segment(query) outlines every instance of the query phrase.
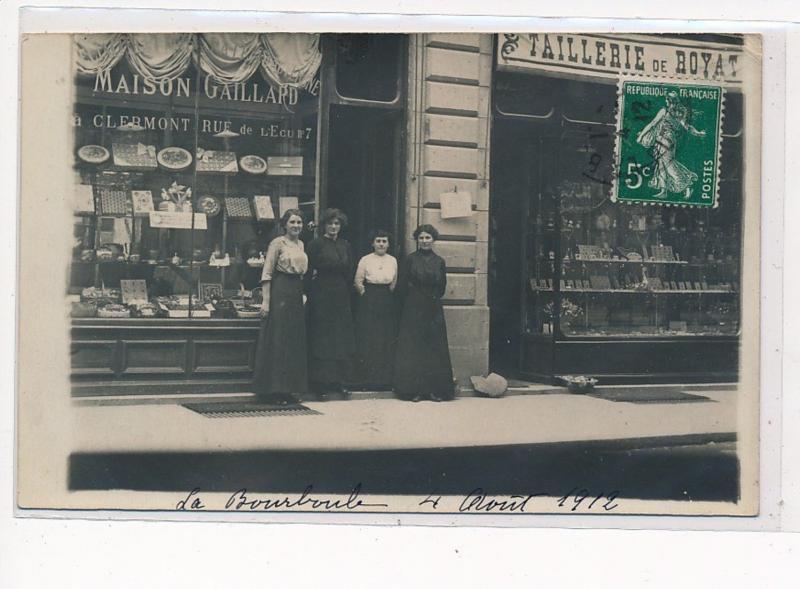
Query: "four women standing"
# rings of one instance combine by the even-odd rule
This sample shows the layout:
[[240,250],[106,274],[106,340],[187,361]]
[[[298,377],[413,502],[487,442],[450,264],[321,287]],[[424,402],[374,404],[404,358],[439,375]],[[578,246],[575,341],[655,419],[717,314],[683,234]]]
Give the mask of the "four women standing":
[[[320,225],[324,234],[309,243],[306,254],[299,236],[303,228],[302,214],[297,210],[287,211],[280,221],[286,233],[270,242],[262,275],[264,299],[262,324],[257,348],[254,381],[256,394],[268,401],[284,404],[307,392],[309,379],[321,398],[333,391],[347,394],[347,383],[358,382],[368,388],[393,389],[401,398],[416,401],[426,398],[434,401],[451,400],[454,395],[454,384],[441,299],[446,287],[445,261],[431,250],[438,233],[432,225],[422,225],[413,233],[419,249],[407,257],[398,277],[398,263],[388,252],[390,241],[386,231],[376,231],[372,241],[373,252],[361,258],[353,278],[353,260],[350,244],[338,236],[348,218],[338,209],[328,209],[323,213]],[[303,274],[309,279],[308,330],[303,302]],[[350,299],[352,284],[359,295],[355,323]],[[396,321],[394,290],[401,305],[399,327]]]

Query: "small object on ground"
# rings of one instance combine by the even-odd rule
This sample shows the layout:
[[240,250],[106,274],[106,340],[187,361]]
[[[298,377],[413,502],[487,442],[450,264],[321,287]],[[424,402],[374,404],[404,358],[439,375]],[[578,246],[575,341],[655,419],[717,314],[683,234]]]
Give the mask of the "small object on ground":
[[594,378],[581,375],[577,376],[565,375],[557,378],[566,385],[569,391],[574,394],[586,394],[592,391],[599,380]]
[[508,388],[508,381],[503,377],[495,373],[491,373],[487,377],[477,376],[470,377],[470,379],[475,390],[485,396],[496,398],[503,396]]

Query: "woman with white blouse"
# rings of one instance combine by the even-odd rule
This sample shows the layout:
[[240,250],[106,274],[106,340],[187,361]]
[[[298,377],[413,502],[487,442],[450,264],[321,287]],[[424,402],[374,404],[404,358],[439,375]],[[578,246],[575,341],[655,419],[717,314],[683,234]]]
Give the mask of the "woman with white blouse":
[[390,237],[387,231],[379,230],[374,232],[372,242],[373,252],[361,258],[357,267],[354,283],[359,296],[356,318],[356,335],[358,358],[359,380],[364,387],[373,390],[391,390],[396,330],[395,302],[392,295],[397,282],[398,268],[396,259],[388,253]]
[[268,247],[261,280],[263,297],[262,304],[262,319],[255,357],[254,392],[263,402],[285,405],[296,401],[308,392],[305,313],[303,295],[303,276],[308,270],[308,260],[303,243],[299,238],[304,226],[303,214],[297,209],[289,209],[280,220],[286,234],[272,240]]

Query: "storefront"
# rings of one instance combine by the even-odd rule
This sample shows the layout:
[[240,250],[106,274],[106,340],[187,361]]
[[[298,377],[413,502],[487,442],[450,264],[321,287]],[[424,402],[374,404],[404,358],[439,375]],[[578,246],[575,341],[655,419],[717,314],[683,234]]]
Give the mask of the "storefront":
[[[398,236],[393,253],[400,257],[414,250],[409,234],[418,223],[433,223],[441,233],[435,249],[447,262],[446,320],[455,375],[461,384],[487,371],[548,382],[565,373],[595,375],[610,381],[735,380],[737,372],[743,202],[743,96],[731,67],[742,48],[739,39],[681,39],[637,35],[600,49],[585,36],[538,41],[545,60],[532,59],[532,36],[469,34],[373,35],[291,35],[249,34],[94,35],[76,39],[75,110],[75,236],[69,288],[72,301],[72,375],[74,396],[249,391],[259,321],[256,316],[262,255],[283,211],[298,205],[312,222],[328,205],[345,209],[351,221],[346,234],[358,256],[367,252],[369,231],[381,227]],[[612,202],[608,191],[614,175],[615,105],[620,71],[677,51],[693,75],[702,76],[702,64],[726,88],[717,207],[672,207]],[[573,51],[575,60],[593,60],[570,70]],[[620,67],[599,68],[602,57]],[[314,236],[311,224],[302,238]]]
[[69,287],[72,304],[72,394],[86,395],[245,391],[249,388],[258,328],[259,281],[267,242],[279,232],[279,219],[285,209],[301,208],[309,224],[303,238],[311,239],[320,208],[337,205],[348,211],[353,221],[347,235],[358,254],[365,253],[367,235],[374,226],[398,231],[399,157],[406,85],[400,71],[405,61],[405,38],[398,36],[347,35],[325,38],[308,34],[200,34],[134,35],[117,34],[76,37],[75,109],[72,122],[75,133],[75,235]]
[[[491,214],[492,219],[490,287],[492,362],[494,367],[546,382],[560,375],[592,375],[605,382],[737,381],[738,373],[742,247],[744,120],[740,72],[735,69],[743,51],[741,39],[649,36],[557,35],[499,35],[493,107]],[[638,74],[641,79],[658,79],[654,68],[714,82],[725,89],[717,205],[700,206],[682,196],[679,203],[614,201],[614,182],[635,188],[653,181],[654,163],[644,162],[622,171],[615,167],[615,148],[619,141],[619,74]],[[655,118],[663,102],[655,98],[639,104],[642,121]],[[714,131],[711,117],[694,116],[694,125]]]

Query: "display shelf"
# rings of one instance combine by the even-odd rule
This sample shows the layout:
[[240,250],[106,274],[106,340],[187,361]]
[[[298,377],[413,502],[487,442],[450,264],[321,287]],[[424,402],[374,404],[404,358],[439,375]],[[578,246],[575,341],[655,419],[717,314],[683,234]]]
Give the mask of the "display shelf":
[[155,263],[151,263],[147,261],[125,261],[119,260],[93,261],[73,260],[71,264],[90,266],[96,265],[105,266],[117,265],[122,266],[159,268],[170,268],[185,269],[201,267],[221,270],[225,268],[238,267],[245,267],[255,269],[261,269],[264,265],[251,265],[244,261],[240,262],[231,260],[229,266],[216,266],[212,265],[207,261],[196,261],[191,264],[187,263],[183,263],[178,265],[162,261]]
[[615,331],[611,330],[607,331],[593,330],[582,331],[573,333],[562,331],[566,337],[571,339],[578,338],[596,339],[609,338],[633,338],[637,339],[658,338],[667,338],[672,339],[706,337],[735,338],[738,332],[732,331],[728,332],[719,330],[691,331],[665,330],[658,330],[652,329],[641,331],[635,331],[631,328],[625,328]]
[[[689,294],[738,294],[738,291],[732,290],[715,289],[697,290],[692,289],[680,290],[649,290],[627,289],[588,289],[566,288],[558,291],[563,294],[576,293],[576,294],[587,293],[628,294],[680,294],[684,295]],[[536,292],[545,292],[552,293],[557,291],[552,289],[536,288],[531,289]]]
[[586,259],[578,258],[563,259],[563,263],[581,263],[585,262],[598,263],[610,263],[633,264],[673,265],[690,265],[690,262],[683,260],[674,260],[670,261],[658,260],[633,260],[611,259],[590,258]]
[[165,317],[147,318],[138,317],[118,318],[85,317],[87,318],[71,318],[72,327],[102,328],[104,326],[153,328],[164,327],[174,328],[179,327],[188,327],[201,328],[220,325],[230,326],[234,327],[238,326],[251,327],[259,322],[261,318],[225,318],[215,317],[169,318]]

